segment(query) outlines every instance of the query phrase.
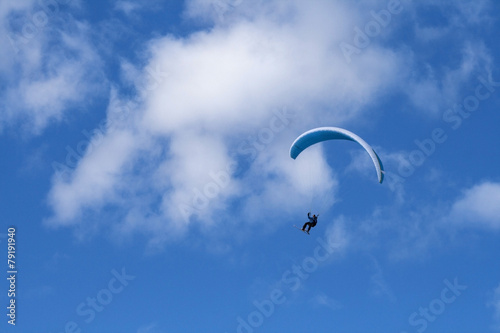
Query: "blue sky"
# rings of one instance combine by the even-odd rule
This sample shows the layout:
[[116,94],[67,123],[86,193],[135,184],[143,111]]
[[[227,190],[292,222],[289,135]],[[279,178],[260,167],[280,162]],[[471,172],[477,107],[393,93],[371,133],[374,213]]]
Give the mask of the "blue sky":
[[[0,4],[0,69],[1,235],[3,270],[7,277],[7,229],[16,228],[16,326],[7,323],[8,281],[0,283],[4,313],[0,328],[7,332],[122,332],[145,333],[186,332],[499,332],[500,328],[500,175],[500,135],[499,2],[483,0],[459,1],[366,0],[362,1],[240,0],[133,1],[9,0]],[[330,142],[312,147],[294,161],[287,155],[291,142],[304,131],[321,126],[338,126],[358,134],[375,148],[386,169],[384,184],[378,184],[369,156],[352,142]],[[308,211],[320,213],[319,222],[309,237],[291,226],[304,224]]]

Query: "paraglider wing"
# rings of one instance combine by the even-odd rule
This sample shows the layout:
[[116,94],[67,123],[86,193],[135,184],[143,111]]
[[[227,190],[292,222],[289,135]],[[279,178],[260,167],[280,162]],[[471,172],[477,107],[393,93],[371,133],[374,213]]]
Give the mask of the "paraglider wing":
[[348,140],[356,142],[361,145],[370,156],[376,169],[379,183],[383,183],[384,173],[383,166],[381,160],[371,146],[366,143],[365,141],[355,134],[345,129],[334,127],[320,127],[308,131],[302,134],[295,140],[290,148],[290,157],[294,159],[304,150],[310,146],[323,141],[332,140]]

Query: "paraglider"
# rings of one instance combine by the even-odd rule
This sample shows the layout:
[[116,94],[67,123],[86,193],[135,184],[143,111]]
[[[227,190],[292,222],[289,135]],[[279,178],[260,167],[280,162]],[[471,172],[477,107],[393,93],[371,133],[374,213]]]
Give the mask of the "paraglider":
[[[308,234],[311,228],[316,226],[319,215],[313,214],[313,216],[309,215],[312,213],[308,212],[308,217],[309,221],[304,224],[302,228],[300,228],[295,225],[293,226],[296,228]],[[308,228],[309,229],[305,230],[307,226]]]
[[[290,148],[290,156],[292,159],[296,159],[300,153],[309,147],[317,143],[330,140],[347,140],[355,142],[362,146],[369,155],[375,167],[377,178],[379,183],[382,183],[384,178],[384,172],[383,165],[379,157],[371,146],[356,134],[344,129],[336,127],[320,127],[305,132],[295,139]],[[310,216],[310,213],[308,213],[309,222],[305,223],[302,229],[294,225],[298,229],[303,231],[309,234],[310,228],[315,226],[317,223],[317,215]]]
[[[311,216],[309,211],[308,214],[309,221],[304,224],[302,228],[302,231],[304,231],[309,234],[311,227],[315,227],[317,223],[317,219],[319,215],[319,213],[317,217],[314,213],[312,217]],[[305,230],[307,226],[308,228],[309,229]]]
[[361,138],[355,134],[347,130],[336,127],[320,127],[308,131],[300,135],[292,144],[290,148],[290,156],[292,159],[296,159],[298,155],[308,147],[317,143],[329,140],[347,140],[356,142],[364,148],[371,158],[376,170],[379,183],[382,183],[384,178],[384,171],[382,163],[380,159],[372,147]]

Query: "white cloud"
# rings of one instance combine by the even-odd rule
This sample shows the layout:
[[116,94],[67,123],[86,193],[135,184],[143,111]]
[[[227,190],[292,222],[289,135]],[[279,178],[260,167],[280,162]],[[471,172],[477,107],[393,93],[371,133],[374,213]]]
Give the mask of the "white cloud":
[[4,88],[0,90],[0,130],[5,127],[20,125],[30,134],[40,134],[50,122],[62,120],[69,109],[81,105],[91,93],[94,97],[104,86],[101,71],[102,64],[90,40],[90,26],[75,20],[68,13],[68,7],[53,6],[45,7],[26,1],[24,7],[4,7],[0,9],[5,16],[1,17],[3,35],[7,37],[0,53],[0,77],[6,83]]
[[[345,108],[354,112],[364,98],[376,92],[380,87],[382,72],[389,78],[395,73],[394,62],[398,60],[386,53],[381,54],[375,50],[364,58],[360,58],[359,67],[346,68],[342,55],[331,50],[331,44],[335,42],[335,31],[328,31],[332,36],[328,43],[324,43],[326,27],[317,22],[317,30],[305,31],[303,26],[288,26],[266,21],[262,23],[241,22],[230,29],[216,28],[209,33],[198,33],[185,40],[165,38],[152,44],[153,58],[150,63],[169,74],[168,79],[157,89],[152,92],[148,100],[149,106],[145,114],[145,125],[159,132],[168,133],[177,128],[187,126],[202,126],[210,130],[235,132],[237,125],[257,122],[268,117],[270,109],[280,108],[284,105],[337,105],[330,115],[324,116],[338,120],[346,116]],[[318,114],[315,107],[307,110],[307,116],[311,118]]]
[[124,183],[122,177],[125,173],[126,163],[131,160],[131,155],[136,151],[139,144],[130,132],[116,130],[108,134],[99,145],[90,143],[94,148],[88,151],[79,162],[69,181],[56,176],[49,197],[49,203],[54,211],[54,217],[49,221],[51,225],[64,225],[74,223],[79,219],[82,209],[87,208],[100,208],[106,202],[114,202],[118,191],[126,191],[128,185]]
[[206,222],[211,224],[210,212],[214,209],[221,209],[225,208],[224,199],[237,194],[239,186],[237,180],[232,180],[233,172],[233,166],[236,162],[229,157],[223,139],[213,135],[204,135],[187,131],[172,138],[171,145],[170,158],[159,167],[155,175],[159,179],[164,180],[169,184],[165,187],[173,189],[163,195],[162,209],[172,218],[171,224],[177,228],[181,228],[189,223],[191,215],[195,213],[200,217],[207,216]]
[[459,225],[465,225],[474,227],[478,227],[496,230],[500,229],[500,183],[490,182],[487,181],[474,186],[464,191],[463,196],[453,204],[449,218],[453,222]]

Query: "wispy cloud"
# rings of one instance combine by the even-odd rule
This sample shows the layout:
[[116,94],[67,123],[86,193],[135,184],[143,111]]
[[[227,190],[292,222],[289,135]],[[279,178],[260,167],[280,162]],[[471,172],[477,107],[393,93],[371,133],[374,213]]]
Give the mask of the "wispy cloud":
[[349,246],[351,242],[351,237],[346,227],[346,218],[343,216],[339,216],[341,217],[336,218],[333,222],[329,224],[325,232],[325,238],[337,255],[341,255],[347,251]]
[[[410,80],[409,84],[405,86],[406,92],[415,108],[424,114],[430,115],[436,117],[441,117],[446,110],[456,104],[461,103],[462,94],[464,85],[472,79],[479,75],[489,75],[491,67],[493,62],[489,51],[481,41],[476,41],[465,39],[461,42],[461,48],[454,52],[461,54],[461,61],[456,67],[443,69],[438,66],[431,67],[429,64],[423,64],[423,67],[418,77],[414,77]],[[417,59],[413,60],[417,63]]]
[[118,11],[122,11],[125,15],[129,16],[130,15],[141,8],[141,6],[139,3],[131,1],[119,0],[121,1],[116,1],[114,8],[114,9]]
[[334,299],[323,293],[319,293],[313,297],[310,301],[314,307],[315,306],[326,307],[332,310],[332,311],[336,311],[342,308],[343,307],[342,303]]
[[[372,252],[376,249],[381,249],[387,256],[391,260],[397,261],[410,259],[422,259],[429,255],[431,250],[439,249],[447,238],[447,233],[441,222],[445,213],[441,211],[446,208],[442,204],[430,205],[414,205],[415,197],[410,200],[400,205],[382,206],[376,207],[370,215],[354,224],[351,234],[353,248],[357,250]],[[373,279],[374,287],[378,285],[380,293],[384,289],[381,273],[378,269],[377,263],[373,263],[375,273]],[[390,294],[389,289],[385,291]]]
[[158,333],[163,332],[160,328],[159,330],[158,324],[155,322],[143,326],[138,329],[136,333]]
[[493,295],[491,300],[488,304],[488,306],[493,308],[493,319],[492,328],[497,331],[500,331],[500,285],[493,291]]
[[387,282],[384,276],[384,273],[380,264],[376,258],[372,256],[370,256],[374,273],[371,275],[370,280],[371,290],[371,294],[377,297],[387,298],[391,302],[395,302],[396,298],[390,287]]
[[[487,49],[481,40],[471,36],[469,30],[471,26],[488,24],[492,19],[489,9],[492,1],[486,0],[474,2],[468,2],[453,3],[442,1],[424,1],[414,2],[404,7],[413,17],[412,22],[416,38],[415,42],[428,51],[417,54],[410,51],[408,53],[409,62],[414,66],[419,67],[418,74],[412,73],[409,82],[405,86],[406,92],[414,106],[419,112],[428,116],[440,116],[446,108],[461,102],[459,98],[464,85],[478,75],[487,75],[493,62],[491,51]],[[432,66],[428,59],[433,54],[437,56],[444,47],[449,54],[460,54],[460,60],[452,66],[439,60],[432,62]],[[432,16],[421,16],[421,12],[432,11]],[[421,58],[423,54],[427,59]]]
[[[456,232],[465,228],[475,228],[481,230],[498,230],[500,225],[498,204],[500,200],[500,184],[489,181],[481,182],[471,187],[463,189],[461,194],[449,202],[442,200],[438,197],[434,201],[433,197],[451,189],[456,192],[456,184],[448,184],[445,177],[441,177],[439,171],[431,169],[422,182],[432,184],[440,188],[440,192],[427,191],[428,199],[432,199],[432,203],[424,201],[420,198],[410,195],[396,205],[376,207],[369,216],[355,224],[359,226],[350,230],[351,243],[355,248],[371,251],[375,248],[384,248],[392,260],[399,260],[409,258],[421,258],[427,256],[432,249],[438,249],[446,244],[450,244],[456,241]],[[379,239],[387,239],[390,241],[381,243]],[[427,184],[426,189],[431,187]]]
[[[105,82],[102,75],[102,62],[91,41],[89,27],[86,23],[75,20],[69,13],[71,7],[67,6],[62,7],[58,4],[52,7],[38,6],[31,2],[25,2],[23,7],[11,7],[3,5],[2,9],[4,16],[0,18],[4,35],[8,40],[0,53],[0,59],[4,60],[0,66],[0,78],[6,83],[4,88],[0,89],[0,129],[7,127],[20,125],[28,135],[39,134],[51,123],[63,120],[69,109],[79,109],[89,95],[98,96],[105,88]],[[29,20],[42,20],[34,23]],[[26,27],[33,27],[33,31]]]

